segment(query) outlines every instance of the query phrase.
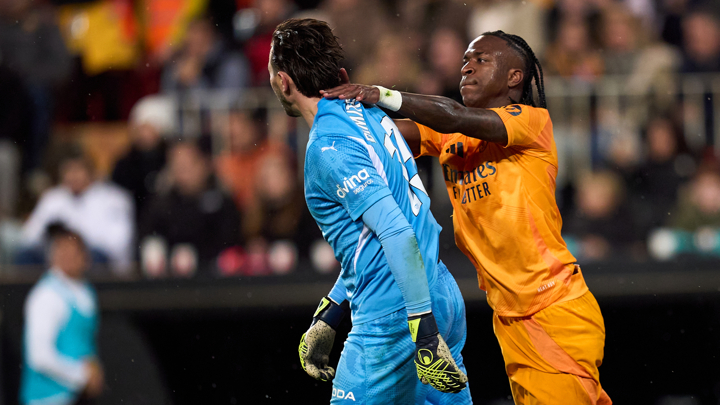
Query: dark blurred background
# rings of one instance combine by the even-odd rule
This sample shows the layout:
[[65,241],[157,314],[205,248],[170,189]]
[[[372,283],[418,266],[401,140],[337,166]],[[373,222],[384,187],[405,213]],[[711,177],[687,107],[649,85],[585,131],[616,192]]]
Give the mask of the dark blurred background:
[[[556,198],[564,219],[563,236],[577,258],[606,318],[606,363],[600,368],[604,387],[617,404],[687,405],[720,403],[720,87],[720,2],[691,0],[0,0],[0,405],[17,403],[24,301],[28,290],[45,269],[46,230],[59,222],[83,235],[94,261],[89,276],[99,292],[102,317],[100,346],[108,386],[99,404],[183,404],[328,403],[331,388],[306,377],[299,365],[296,346],[316,303],[330,288],[340,268],[303,203],[302,173],[308,129],[304,122],[286,117],[268,86],[267,64],[273,27],[288,17],[313,17],[329,21],[345,50],[345,64],[353,81],[458,99],[461,59],[468,42],[482,32],[500,29],[524,37],[542,60],[547,94],[560,161]],[[450,205],[436,161],[424,158],[417,161],[438,222],[443,226],[441,256],[457,279],[467,300],[469,327],[465,356],[475,403],[507,405],[509,391],[498,346],[491,329],[491,312],[477,286],[472,265],[454,246]]]

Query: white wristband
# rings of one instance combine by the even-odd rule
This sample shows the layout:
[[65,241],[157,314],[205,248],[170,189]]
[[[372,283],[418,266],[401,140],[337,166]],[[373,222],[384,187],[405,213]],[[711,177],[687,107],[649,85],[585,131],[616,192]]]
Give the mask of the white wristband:
[[395,90],[388,89],[384,87],[380,86],[373,86],[379,89],[380,93],[379,101],[376,105],[387,109],[393,111],[397,111],[401,108],[402,102],[402,96],[400,92]]

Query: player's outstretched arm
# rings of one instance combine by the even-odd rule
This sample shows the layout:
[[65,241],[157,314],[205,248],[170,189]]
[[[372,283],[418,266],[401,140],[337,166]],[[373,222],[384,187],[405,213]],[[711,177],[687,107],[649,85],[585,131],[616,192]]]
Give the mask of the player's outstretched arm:
[[358,84],[346,83],[331,89],[320,92],[326,98],[355,99],[367,104],[376,104],[381,107],[397,112],[403,116],[441,133],[461,133],[467,136],[506,145],[508,140],[506,128],[497,113],[487,109],[466,107],[455,101],[446,97],[425,95],[397,91],[383,88],[379,86],[370,86]]
[[424,384],[429,384],[441,392],[457,393],[466,387],[467,377],[457,366],[447,346],[439,332],[435,319],[432,313],[429,289],[422,256],[413,230],[392,196],[387,196],[379,200],[362,214],[363,223],[376,234],[382,245],[385,256],[394,278],[403,296],[408,314],[408,322],[412,339],[416,344],[415,360],[418,376]]
[[349,306],[348,301],[344,300],[339,303],[330,297],[324,297],[321,301],[315,313],[310,327],[307,332],[302,335],[299,347],[299,353],[301,365],[307,374],[316,379],[322,381],[331,381],[335,375],[335,369],[328,365],[330,353],[332,349],[337,328],[344,317]]

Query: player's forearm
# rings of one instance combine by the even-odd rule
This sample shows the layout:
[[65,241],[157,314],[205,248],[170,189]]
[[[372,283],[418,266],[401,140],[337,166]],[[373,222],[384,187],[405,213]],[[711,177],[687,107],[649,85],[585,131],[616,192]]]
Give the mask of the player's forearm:
[[461,133],[467,136],[498,143],[507,143],[507,133],[502,121],[496,113],[490,110],[477,108],[468,108],[449,98],[438,96],[423,95],[411,93],[401,92],[402,103],[398,113],[416,122],[431,128],[439,133]]
[[411,228],[386,238],[381,241],[387,261],[395,280],[403,295],[408,315],[412,315],[426,313],[431,311],[431,303],[428,284],[423,259],[414,233]]
[[412,228],[392,197],[388,196],[377,202],[363,214],[363,221],[377,236],[382,246],[388,265],[401,292],[409,315],[427,312],[431,311],[431,305],[429,289],[423,258]]

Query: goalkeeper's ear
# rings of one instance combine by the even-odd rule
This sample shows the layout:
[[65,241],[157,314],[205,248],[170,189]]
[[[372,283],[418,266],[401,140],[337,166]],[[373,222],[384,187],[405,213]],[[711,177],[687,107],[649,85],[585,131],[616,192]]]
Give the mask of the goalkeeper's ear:
[[340,81],[339,85],[347,84],[351,83],[350,82],[349,76],[345,68],[341,68],[339,73],[339,77]]

